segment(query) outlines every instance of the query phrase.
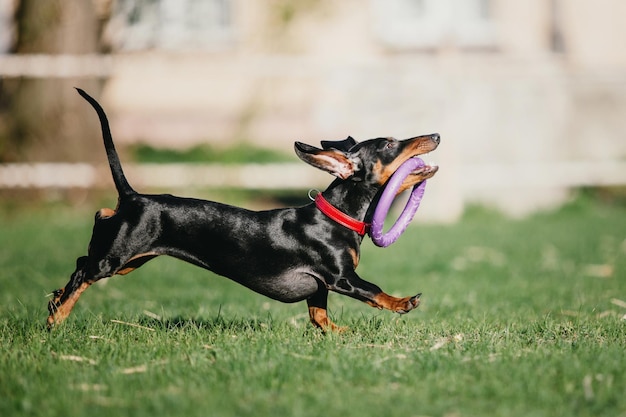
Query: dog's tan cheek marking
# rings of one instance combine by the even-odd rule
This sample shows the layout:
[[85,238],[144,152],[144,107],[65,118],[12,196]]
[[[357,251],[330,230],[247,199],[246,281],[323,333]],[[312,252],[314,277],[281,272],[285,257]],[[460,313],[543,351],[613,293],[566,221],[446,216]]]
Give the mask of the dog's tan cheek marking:
[[[381,162],[378,161],[373,171],[378,175],[380,185],[383,186],[402,164],[414,156],[422,154],[429,151],[430,149],[427,145],[427,141],[430,142],[430,140],[423,139],[415,142],[417,143],[415,145],[409,147],[400,154],[388,165],[383,167]],[[408,180],[401,185],[399,193],[405,190],[419,181],[412,182]]]
[[377,172],[379,176],[379,183],[382,187],[403,163],[413,156],[413,153],[408,151],[404,151],[393,160],[390,164],[386,166],[382,166],[382,162],[378,161],[375,168],[375,172]]
[[382,186],[386,184],[390,177],[394,174],[397,169],[401,164],[396,162],[399,161],[399,157],[391,164],[385,167],[382,171],[379,177],[379,184]]
[[393,172],[389,173],[385,166],[384,167],[382,163],[379,159],[374,166],[373,170],[374,176],[378,179],[378,183],[382,186],[387,182],[390,176]]

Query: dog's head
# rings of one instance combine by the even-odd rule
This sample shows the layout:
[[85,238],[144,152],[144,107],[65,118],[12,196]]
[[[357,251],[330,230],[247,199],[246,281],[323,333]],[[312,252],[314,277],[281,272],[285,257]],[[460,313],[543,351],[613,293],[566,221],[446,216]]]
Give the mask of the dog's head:
[[[426,154],[436,149],[440,141],[440,134],[430,134],[403,140],[397,140],[393,138],[379,138],[367,140],[359,143],[351,137],[340,141],[322,141],[322,149],[299,142],[295,142],[295,150],[300,159],[313,166],[323,170],[343,180],[361,181],[370,186],[382,187],[396,170],[407,160],[418,155]],[[412,172],[404,181],[398,192],[401,192],[433,176],[438,170],[438,166],[426,164]]]

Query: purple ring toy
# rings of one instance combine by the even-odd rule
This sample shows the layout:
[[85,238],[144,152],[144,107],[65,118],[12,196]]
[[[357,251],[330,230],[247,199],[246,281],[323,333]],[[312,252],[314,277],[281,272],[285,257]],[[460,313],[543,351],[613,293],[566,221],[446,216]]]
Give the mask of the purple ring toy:
[[383,233],[383,225],[388,212],[398,190],[403,182],[410,173],[419,168],[425,166],[424,161],[417,157],[413,157],[402,164],[390,178],[382,194],[374,212],[369,233],[374,244],[380,247],[386,247],[394,243],[405,230],[413,218],[418,208],[424,193],[426,180],[414,186],[408,201],[400,216],[395,223],[387,233]]

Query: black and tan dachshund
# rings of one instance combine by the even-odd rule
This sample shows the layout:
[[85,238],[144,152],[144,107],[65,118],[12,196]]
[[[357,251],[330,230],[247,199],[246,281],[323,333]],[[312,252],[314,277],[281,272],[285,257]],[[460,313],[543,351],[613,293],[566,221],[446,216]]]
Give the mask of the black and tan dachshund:
[[[332,291],[358,299],[374,307],[405,314],[418,306],[420,295],[399,298],[388,295],[376,285],[364,280],[355,272],[360,256],[360,246],[376,201],[383,186],[400,165],[411,157],[430,152],[438,146],[440,139],[438,134],[425,135],[401,141],[390,138],[377,138],[358,143],[353,139],[322,142],[322,149],[296,141],[295,152],[305,162],[337,177],[312,203],[302,207],[259,211],[254,211],[210,201],[164,195],[140,195],[130,186],[124,174],[114,146],[106,114],[97,101],[78,88],[78,93],[93,106],[99,116],[105,148],[118,196],[117,209],[103,208],[97,212],[87,256],[77,258],[76,268],[65,288],[54,291],[48,307],[50,313],[46,323],[51,328],[65,320],[80,296],[91,284],[103,278],[127,274],[157,256],[168,255],[207,269],[226,277],[270,298],[289,303],[306,300],[311,323],[324,330],[341,330],[327,316],[327,292]],[[399,192],[433,176],[439,168],[427,165],[411,173],[403,183]]]

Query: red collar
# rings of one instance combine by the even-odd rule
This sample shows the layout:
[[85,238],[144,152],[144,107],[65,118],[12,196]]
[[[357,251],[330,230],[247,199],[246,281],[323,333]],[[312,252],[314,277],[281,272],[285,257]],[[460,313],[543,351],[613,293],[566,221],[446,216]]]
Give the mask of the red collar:
[[365,235],[370,225],[369,224],[355,219],[342,212],[331,204],[323,197],[321,193],[318,193],[315,198],[315,204],[318,209],[332,220],[345,227],[356,232],[361,236]]

